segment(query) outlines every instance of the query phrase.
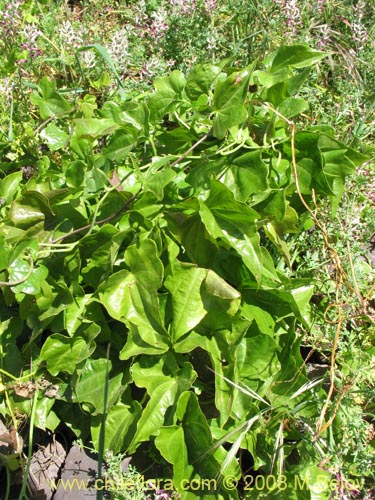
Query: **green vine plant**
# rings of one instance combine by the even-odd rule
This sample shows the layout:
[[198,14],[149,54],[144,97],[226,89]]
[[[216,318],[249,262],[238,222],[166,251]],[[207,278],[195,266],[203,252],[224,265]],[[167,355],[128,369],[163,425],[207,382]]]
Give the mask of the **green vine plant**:
[[[334,423],[342,408],[333,404],[334,368],[338,338],[332,347],[331,384],[327,395],[321,380],[309,380],[300,350],[301,332],[310,330],[314,279],[295,277],[293,266],[293,238],[309,229],[324,230],[317,211],[322,200],[330,200],[332,216],[339,205],[346,179],[367,157],[337,140],[331,126],[309,123],[309,103],[297,96],[315,65],[327,55],[302,45],[283,46],[263,60],[240,69],[229,60],[196,65],[186,77],[180,70],[156,79],[153,91],[127,98],[122,91],[100,105],[90,93],[80,96],[58,89],[56,82],[43,78],[29,98],[38,119],[32,141],[27,141],[18,161],[1,163],[0,195],[4,200],[0,225],[1,317],[1,373],[17,377],[33,372],[31,380],[47,379],[60,389],[52,396],[39,389],[32,404],[10,389],[0,408],[5,419],[13,412],[32,414],[34,426],[55,431],[62,422],[83,442],[92,442],[95,448],[138,457],[145,446],[170,466],[173,484],[181,499],[206,498],[296,498],[296,477],[304,498],[330,498],[329,442],[340,439],[342,429]],[[252,489],[251,478],[274,476],[277,480],[261,492]],[[209,491],[188,490],[184,481],[214,479]],[[328,487],[316,493],[316,477],[324,478]],[[32,164],[32,175],[25,176],[19,167]]]

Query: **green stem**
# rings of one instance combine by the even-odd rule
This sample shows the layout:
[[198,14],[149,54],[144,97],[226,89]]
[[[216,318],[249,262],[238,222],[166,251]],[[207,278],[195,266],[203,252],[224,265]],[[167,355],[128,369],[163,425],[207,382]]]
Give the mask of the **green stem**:
[[4,500],[9,500],[10,491],[11,483],[11,476],[10,471],[7,465],[6,458],[1,453],[0,455],[0,459],[5,469],[6,477],[6,487]]
[[8,136],[8,140],[9,142],[13,141],[13,123],[14,103],[14,85],[12,82],[12,90],[11,95],[10,110],[9,125]]
[[[107,409],[109,386],[109,364],[110,348],[111,344],[109,343],[107,347],[106,359],[107,363],[106,366],[106,373],[104,389],[104,405],[99,438],[98,461],[98,470],[97,475],[99,483],[102,478],[102,469],[104,453],[105,437],[105,426],[107,414]],[[102,500],[103,496],[102,490],[97,490],[96,500]]]
[[33,435],[37,405],[37,401],[39,393],[37,389],[34,394],[32,407],[30,419],[29,438],[28,449],[28,454],[26,468],[24,473],[21,491],[19,496],[19,500],[23,500],[26,496],[26,491],[31,462],[32,456],[33,450],[32,452],[33,444]]
[[[141,187],[122,207],[113,214],[103,219],[96,221],[96,225],[101,225],[105,223],[110,221],[115,218],[127,209],[129,205],[133,202],[141,191]],[[55,244],[73,235],[87,230],[91,230],[93,225],[91,222],[90,224],[83,226],[61,236],[52,241],[51,244]]]

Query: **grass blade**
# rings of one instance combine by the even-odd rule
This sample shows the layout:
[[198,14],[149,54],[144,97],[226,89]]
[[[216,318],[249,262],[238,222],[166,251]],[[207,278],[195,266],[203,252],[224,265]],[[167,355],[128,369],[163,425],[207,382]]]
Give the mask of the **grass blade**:
[[[91,45],[86,45],[77,49],[77,52],[81,52],[87,50],[95,50],[99,56],[103,59],[111,71],[119,86],[124,90],[125,90],[124,86],[117,71],[111,58],[107,50],[100,44],[89,44]],[[78,56],[77,59],[79,62]]]

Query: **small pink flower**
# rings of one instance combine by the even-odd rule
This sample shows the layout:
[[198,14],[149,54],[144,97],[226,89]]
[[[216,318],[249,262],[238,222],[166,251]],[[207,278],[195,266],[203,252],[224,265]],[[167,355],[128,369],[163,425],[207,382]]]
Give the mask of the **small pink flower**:
[[207,13],[212,14],[214,11],[216,7],[216,0],[205,0],[205,2],[204,7]]

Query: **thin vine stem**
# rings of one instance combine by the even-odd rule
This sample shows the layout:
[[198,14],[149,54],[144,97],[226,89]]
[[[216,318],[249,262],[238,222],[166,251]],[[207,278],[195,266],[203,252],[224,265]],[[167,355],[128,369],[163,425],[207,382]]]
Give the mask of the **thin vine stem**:
[[51,244],[54,245],[59,242],[76,234],[89,230],[91,230],[94,225],[101,225],[111,221],[116,218],[128,208],[131,204],[138,196],[142,189],[141,187],[135,194],[131,196],[127,202],[119,209],[116,212],[105,218],[91,223],[76,229],[57,238],[51,241]]
[[[342,400],[343,394],[338,400],[335,410],[329,419],[325,423],[325,418],[333,397],[335,389],[335,378],[336,356],[344,320],[342,310],[344,305],[339,299],[340,293],[344,284],[358,299],[364,311],[366,310],[365,301],[358,288],[352,286],[350,279],[343,266],[341,259],[337,252],[330,244],[327,230],[324,224],[317,216],[317,210],[312,210],[306,201],[302,193],[300,185],[297,164],[295,140],[296,128],[295,123],[284,116],[268,104],[266,106],[289,125],[291,132],[291,150],[293,174],[296,186],[296,190],[301,202],[312,218],[316,226],[322,234],[324,245],[328,252],[334,265],[336,272],[336,300],[334,304],[330,304],[327,309],[334,307],[338,309],[338,316],[336,329],[331,351],[330,364],[330,383],[326,399],[316,424],[316,432],[313,441],[316,441],[323,432],[331,425],[335,418],[338,410],[338,406]],[[313,191],[312,196],[314,205],[316,208],[315,195]]]
[[31,257],[29,256],[27,259],[29,263],[29,269],[26,276],[21,279],[17,280],[12,282],[0,281],[0,286],[12,287],[24,283],[31,275],[34,268],[33,261]]

